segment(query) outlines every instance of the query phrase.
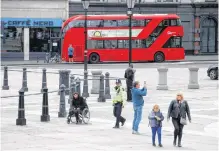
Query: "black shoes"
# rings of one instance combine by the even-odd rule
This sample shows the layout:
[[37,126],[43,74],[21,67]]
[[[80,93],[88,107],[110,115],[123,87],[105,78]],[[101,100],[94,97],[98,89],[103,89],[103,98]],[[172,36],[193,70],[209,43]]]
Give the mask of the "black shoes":
[[[156,147],[156,144],[155,143],[151,144],[155,147]],[[158,145],[159,147],[163,147],[163,145],[161,144]]]
[[124,125],[126,121],[126,120],[125,118],[123,122],[120,123],[122,123],[121,126],[125,126]]
[[176,140],[173,141],[173,146],[176,146]]
[[178,143],[178,147],[182,147],[181,143]]
[[119,129],[119,126],[115,126],[112,128]]

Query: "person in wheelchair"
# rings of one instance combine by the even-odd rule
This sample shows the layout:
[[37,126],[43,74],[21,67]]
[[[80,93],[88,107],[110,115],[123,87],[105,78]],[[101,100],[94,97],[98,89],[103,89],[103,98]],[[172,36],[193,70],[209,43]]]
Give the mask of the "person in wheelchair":
[[71,116],[75,115],[76,119],[76,122],[77,124],[82,122],[80,118],[79,119],[79,114],[82,114],[83,111],[86,107],[88,110],[88,106],[85,99],[81,96],[80,97],[79,93],[75,92],[73,95],[73,100],[72,98],[71,106],[69,114],[69,116]]

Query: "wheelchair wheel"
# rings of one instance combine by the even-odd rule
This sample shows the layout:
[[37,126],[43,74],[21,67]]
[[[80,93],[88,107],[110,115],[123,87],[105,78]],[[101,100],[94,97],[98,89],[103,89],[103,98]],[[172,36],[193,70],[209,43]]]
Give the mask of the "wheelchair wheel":
[[90,114],[89,109],[85,108],[82,112],[82,120],[85,124],[89,124],[88,123],[90,119]]
[[69,115],[67,118],[67,124],[70,124],[71,120],[71,117]]

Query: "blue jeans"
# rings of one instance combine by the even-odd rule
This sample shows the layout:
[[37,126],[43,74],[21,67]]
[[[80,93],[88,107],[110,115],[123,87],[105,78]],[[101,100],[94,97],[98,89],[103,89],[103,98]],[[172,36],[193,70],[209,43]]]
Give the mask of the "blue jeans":
[[152,131],[152,143],[155,143],[156,132],[158,135],[158,141],[160,145],[161,143],[161,127],[151,127]]
[[133,125],[132,129],[135,131],[138,131],[138,129],[140,122],[142,118],[142,110],[143,106],[134,106],[134,116]]

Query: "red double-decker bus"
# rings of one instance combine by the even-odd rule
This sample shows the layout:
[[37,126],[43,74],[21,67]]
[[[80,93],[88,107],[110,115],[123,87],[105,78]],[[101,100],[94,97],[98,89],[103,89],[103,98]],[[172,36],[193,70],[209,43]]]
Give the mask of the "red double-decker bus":
[[[184,49],[182,46],[182,38],[184,34],[183,27],[180,20],[179,16],[172,14],[137,14],[132,17],[132,62],[149,61],[162,62],[166,60],[182,60],[185,56]],[[128,62],[129,58],[129,21],[127,15],[88,15],[87,18],[87,41],[88,51],[87,55],[89,63],[108,62]],[[63,42],[62,43],[62,61],[68,61],[68,48],[70,44],[74,47],[74,62],[84,62],[85,36],[84,37],[85,32],[84,23],[85,15],[78,15],[70,18],[64,22],[62,29]]]

